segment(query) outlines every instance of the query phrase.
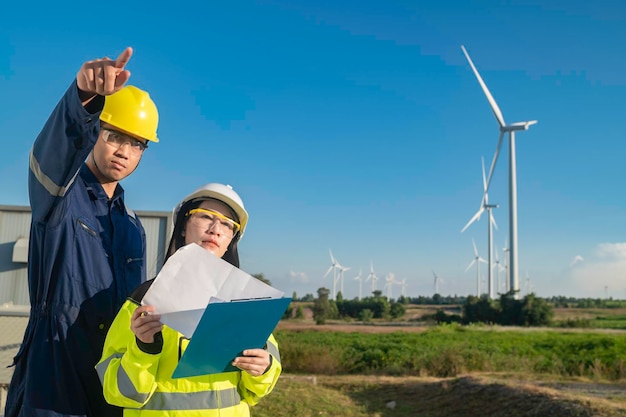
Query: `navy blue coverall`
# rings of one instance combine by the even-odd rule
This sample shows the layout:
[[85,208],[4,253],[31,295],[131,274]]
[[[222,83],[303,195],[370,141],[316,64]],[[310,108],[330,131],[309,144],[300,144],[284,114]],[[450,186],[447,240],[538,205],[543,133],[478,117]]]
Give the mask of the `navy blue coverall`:
[[145,232],[138,218],[125,207],[122,187],[118,184],[113,196],[109,199],[98,180],[84,163],[99,136],[99,115],[105,99],[98,95],[87,110],[80,101],[75,81],[56,106],[35,142],[30,155],[29,194],[32,213],[28,262],[28,274],[31,310],[28,324],[21,347],[14,360],[15,367],[6,402],[5,417],[80,416],[98,417],[121,416],[121,410],[107,404],[103,397],[101,384],[94,367],[100,358],[107,330],[127,296],[145,280]]

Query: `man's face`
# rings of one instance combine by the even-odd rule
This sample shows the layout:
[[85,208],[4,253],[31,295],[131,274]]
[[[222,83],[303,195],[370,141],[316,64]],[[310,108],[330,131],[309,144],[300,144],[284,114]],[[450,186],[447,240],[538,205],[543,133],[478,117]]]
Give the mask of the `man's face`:
[[95,170],[91,167],[94,173],[101,183],[116,182],[125,178],[135,170],[141,159],[143,151],[140,145],[146,143],[145,140],[132,137],[116,130],[113,127],[103,124],[100,130],[100,134],[93,150],[92,160],[87,160],[90,166],[95,163]]

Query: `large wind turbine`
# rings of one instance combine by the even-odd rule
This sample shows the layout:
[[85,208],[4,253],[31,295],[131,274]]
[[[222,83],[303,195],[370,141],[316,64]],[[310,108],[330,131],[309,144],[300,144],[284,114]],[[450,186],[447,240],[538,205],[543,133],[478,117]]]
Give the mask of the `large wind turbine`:
[[494,283],[492,271],[493,269],[493,263],[492,258],[493,250],[492,235],[493,237],[492,227],[498,228],[491,209],[500,207],[498,205],[489,204],[488,199],[487,181],[485,175],[484,159],[481,157],[482,169],[483,191],[483,195],[480,208],[476,213],[462,229],[461,233],[465,231],[473,222],[479,220],[483,212],[487,209],[488,215],[488,225],[487,223],[488,231],[488,292],[489,298],[494,299]]
[[503,139],[505,133],[508,133],[509,145],[509,232],[510,238],[509,259],[508,268],[509,266],[510,285],[516,292],[514,297],[519,298],[518,262],[517,227],[517,191],[515,141],[515,131],[527,130],[532,125],[538,122],[535,120],[518,122],[507,125],[501,111],[473,63],[464,46],[461,46],[462,50],[468,61],[488,101],[499,126],[500,135],[487,180],[487,189],[490,183],[500,150]]

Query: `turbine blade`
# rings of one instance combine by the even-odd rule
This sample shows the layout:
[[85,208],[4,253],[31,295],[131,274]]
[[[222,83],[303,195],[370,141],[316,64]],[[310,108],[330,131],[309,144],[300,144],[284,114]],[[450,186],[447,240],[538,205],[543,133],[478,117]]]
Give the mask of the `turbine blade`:
[[473,259],[470,263],[465,270],[466,273],[472,266],[475,262],[475,259]]
[[487,179],[486,188],[486,190],[488,190],[498,158],[503,140],[504,132],[500,132],[500,133],[496,150],[493,157],[492,162]]
[[474,65],[471,59],[464,46],[461,46],[462,49],[473,71],[487,98],[493,113],[496,119],[499,124],[500,128],[506,126],[503,116],[495,100],[489,91],[478,71]]
[[481,157],[482,171],[483,187],[483,191],[486,196],[487,193],[487,183],[485,174],[485,170],[484,157]]
[[490,210],[490,220],[497,231],[498,227],[492,212]]
[[465,231],[473,222],[479,220],[483,211],[484,211],[484,208],[481,204],[481,207],[469,221],[463,228],[461,231],[461,233]]
[[334,266],[331,266],[324,275],[323,277],[325,277],[333,270]]
[[475,256],[478,257],[478,254],[477,247],[476,247],[474,239],[472,239],[472,242],[474,250]]

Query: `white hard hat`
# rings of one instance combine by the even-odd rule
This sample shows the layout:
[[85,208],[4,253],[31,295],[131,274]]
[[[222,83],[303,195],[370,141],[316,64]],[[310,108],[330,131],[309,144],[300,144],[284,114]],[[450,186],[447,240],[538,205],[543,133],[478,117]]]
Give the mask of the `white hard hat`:
[[238,218],[237,220],[241,227],[239,237],[243,236],[248,220],[248,214],[241,199],[237,193],[233,190],[232,186],[218,183],[208,183],[199,188],[181,200],[173,210],[173,220],[175,223],[180,210],[184,204],[190,201],[200,199],[214,199],[222,202],[231,208]]

